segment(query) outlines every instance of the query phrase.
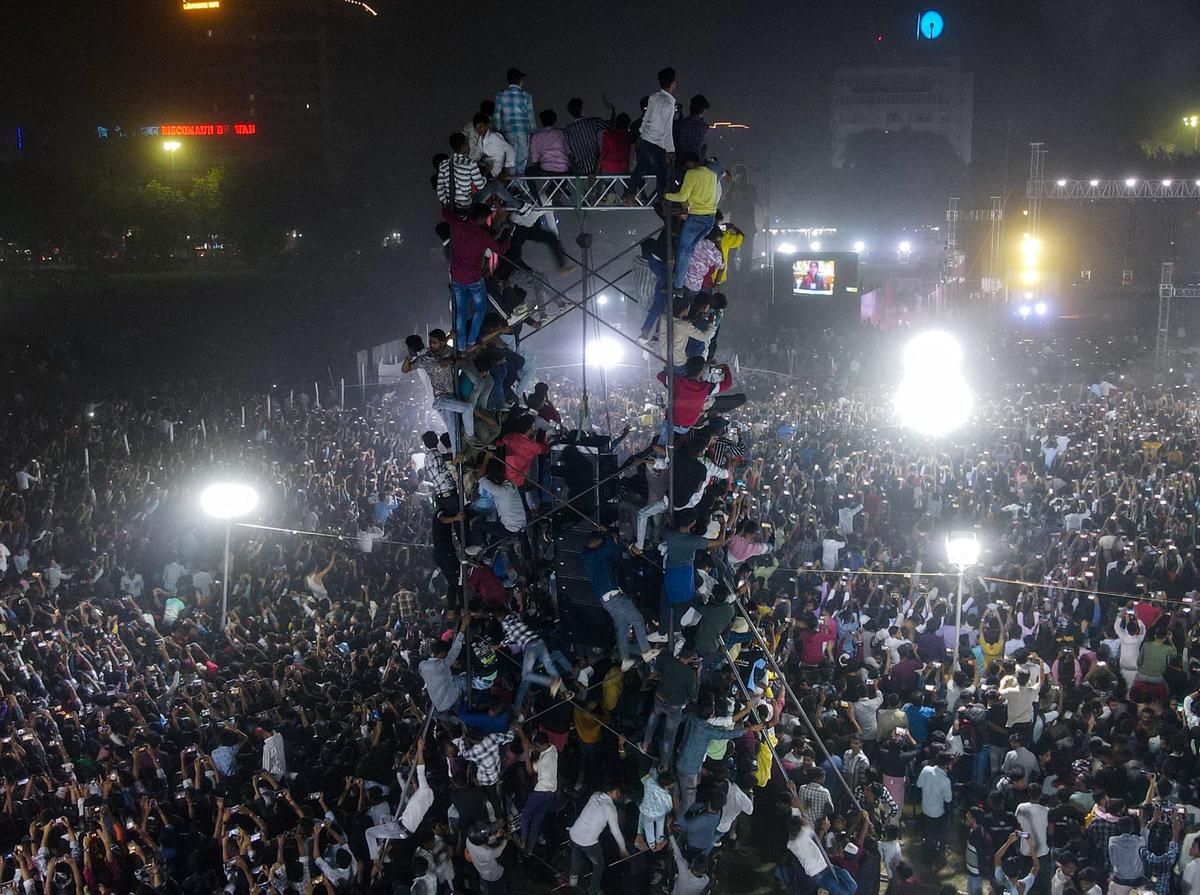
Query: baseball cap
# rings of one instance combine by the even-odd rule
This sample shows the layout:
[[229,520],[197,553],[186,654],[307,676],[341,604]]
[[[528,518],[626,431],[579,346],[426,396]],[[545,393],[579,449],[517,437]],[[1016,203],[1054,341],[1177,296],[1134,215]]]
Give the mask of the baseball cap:
[[514,67],[509,69],[506,76],[507,79],[510,83],[518,81],[526,77],[525,73],[519,69]]

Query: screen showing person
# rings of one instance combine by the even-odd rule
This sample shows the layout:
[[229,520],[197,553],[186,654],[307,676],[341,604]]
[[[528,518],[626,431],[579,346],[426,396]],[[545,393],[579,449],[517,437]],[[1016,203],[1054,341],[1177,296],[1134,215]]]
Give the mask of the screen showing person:
[[833,295],[835,283],[835,262],[831,260],[798,260],[793,263],[794,294]]

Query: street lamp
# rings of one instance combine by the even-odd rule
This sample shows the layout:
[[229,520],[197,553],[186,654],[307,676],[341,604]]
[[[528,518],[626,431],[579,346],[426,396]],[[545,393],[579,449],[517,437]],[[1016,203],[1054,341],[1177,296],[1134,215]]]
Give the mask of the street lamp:
[[980,547],[974,532],[951,532],[946,539],[946,551],[949,562],[958,567],[958,586],[956,596],[955,632],[954,641],[954,667],[958,666],[958,653],[960,638],[962,603],[965,584],[965,569],[978,561]]
[[174,178],[175,170],[175,162],[176,154],[182,145],[180,141],[172,140],[167,140],[163,142],[163,150],[168,153],[171,161],[171,166],[172,178]]
[[1200,115],[1194,115],[1184,116],[1183,121],[1184,126],[1193,130],[1193,153],[1196,153],[1200,148]]
[[224,553],[224,570],[222,582],[222,597],[220,619],[220,629],[224,630],[226,623],[228,593],[231,559],[230,547],[231,531],[233,520],[252,512],[258,504],[259,497],[255,489],[245,484],[231,483],[216,483],[207,487],[200,495],[200,505],[204,512],[210,516],[225,521],[226,527]]
[[853,243],[853,248],[856,253],[861,254],[865,251],[866,245],[863,240],[858,240]]

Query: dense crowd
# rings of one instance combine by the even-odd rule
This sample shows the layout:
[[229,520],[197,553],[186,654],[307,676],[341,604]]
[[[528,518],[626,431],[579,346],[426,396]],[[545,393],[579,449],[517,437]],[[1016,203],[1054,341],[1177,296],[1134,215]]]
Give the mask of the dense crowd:
[[[66,404],[57,385],[80,376],[65,357],[19,358],[0,432],[0,684],[1,886],[12,892],[505,892],[514,881],[538,890],[711,892],[743,849],[774,866],[773,884],[789,893],[925,895],[946,881],[1013,895],[1126,895],[1132,888],[1200,895],[1193,603],[1196,594],[1197,414],[1191,400],[1072,377],[1030,382],[1011,352],[977,342],[987,376],[968,429],[931,444],[894,426],[887,387],[897,334],[812,335],[798,343],[826,358],[805,381],[770,373],[738,374],[716,355],[728,307],[719,289],[740,233],[717,220],[721,168],[704,159],[703,96],[677,117],[674,72],[665,69],[639,120],[586,118],[575,100],[567,128],[534,108],[516,69],[492,106],[483,108],[435,175],[457,316],[452,329],[410,338],[406,370],[423,373],[432,401],[414,381],[353,408],[321,407],[315,394],[249,395],[190,385],[82,407]],[[521,242],[542,241],[565,267],[552,216],[511,179],[531,166],[583,175],[634,172],[635,201],[659,205],[666,226],[642,248],[653,281],[642,338],[662,385],[611,383],[606,405],[622,432],[602,432],[577,379],[532,378],[520,345],[574,301],[520,256]],[[554,560],[573,537],[604,629],[570,637]],[[198,511],[200,489],[218,479],[253,484],[260,508],[228,529]],[[944,547],[947,533],[973,533],[984,553],[960,578]],[[589,449],[618,455],[611,488],[596,486]]]

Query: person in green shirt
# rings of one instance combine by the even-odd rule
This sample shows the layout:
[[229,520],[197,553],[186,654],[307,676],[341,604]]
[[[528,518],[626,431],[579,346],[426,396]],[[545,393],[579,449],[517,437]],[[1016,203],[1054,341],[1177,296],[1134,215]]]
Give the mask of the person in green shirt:
[[1137,672],[1129,694],[1134,701],[1146,701],[1164,698],[1168,695],[1163,679],[1164,672],[1169,662],[1178,655],[1178,651],[1170,641],[1170,629],[1166,618],[1161,618],[1151,632],[1151,637],[1143,642],[1138,658]]

